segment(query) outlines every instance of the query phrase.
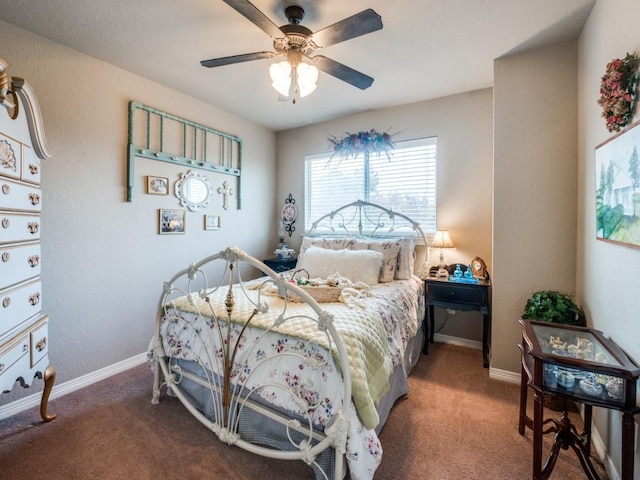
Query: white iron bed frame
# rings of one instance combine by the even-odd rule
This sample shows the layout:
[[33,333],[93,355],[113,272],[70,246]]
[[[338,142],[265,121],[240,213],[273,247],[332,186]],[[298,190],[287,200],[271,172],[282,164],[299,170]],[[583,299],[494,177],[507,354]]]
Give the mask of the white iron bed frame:
[[[152,403],[158,404],[163,385],[182,402],[191,414],[227,444],[237,446],[255,454],[276,459],[301,460],[313,467],[317,478],[343,479],[346,474],[345,456],[352,387],[345,347],[333,323],[334,318],[307,293],[251,256],[234,246],[196,262],[178,273],[165,283],[159,302],[153,344],[154,381]],[[234,364],[248,362],[250,352],[255,352],[271,330],[290,320],[285,300],[274,324],[260,335],[260,339],[243,350],[239,346],[239,339],[254,318],[270,311],[265,292],[268,287],[275,288],[286,299],[288,291],[297,294],[310,308],[309,318],[325,336],[335,365],[321,364],[312,359],[297,355],[312,368],[322,370],[328,375],[337,375],[341,377],[343,403],[321,429],[315,427],[309,415],[293,415],[281,408],[273,408],[259,396],[262,389],[275,389],[288,395],[308,410],[309,403],[286,384],[276,383],[249,386],[234,370]],[[357,201],[339,208],[315,221],[309,234],[315,236],[326,234],[349,237],[376,238],[412,234],[424,248],[416,270],[418,276],[427,271],[428,247],[426,237],[419,224],[408,217],[372,203]],[[170,328],[193,329],[198,335],[208,335],[212,341],[224,346],[197,358],[198,370],[183,368],[183,364],[175,360],[173,350],[166,351],[162,336],[162,322],[169,314]],[[255,414],[281,425],[289,444],[282,450],[264,446],[243,438],[242,425],[246,414]],[[266,278],[251,301],[252,311],[237,328],[241,331],[236,339],[230,327],[239,314],[236,309],[240,296],[247,295],[242,276],[256,278],[253,266]],[[216,319],[216,329],[206,329],[168,311],[172,303],[179,296],[186,296],[197,309],[199,321],[205,322],[212,317]],[[186,386],[192,383],[201,385],[206,392],[209,408],[205,414],[201,402],[196,401]],[[208,292],[225,289],[224,314],[206,299]],[[388,401],[376,431],[380,430],[398,394]],[[250,370],[266,367],[273,358],[267,357],[250,366]],[[331,455],[330,467],[318,464],[319,455]],[[417,356],[413,354],[408,370],[417,362]],[[416,336],[425,341],[421,328]],[[209,278],[220,278],[211,284]]]

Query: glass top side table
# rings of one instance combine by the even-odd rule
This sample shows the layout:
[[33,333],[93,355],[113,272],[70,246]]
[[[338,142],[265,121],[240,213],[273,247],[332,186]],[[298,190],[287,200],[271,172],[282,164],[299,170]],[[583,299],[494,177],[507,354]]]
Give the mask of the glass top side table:
[[[518,345],[522,352],[522,375],[519,432],[524,435],[524,426],[532,428],[534,435],[533,480],[548,478],[554,466],[560,448],[572,447],[579,457],[588,478],[593,479],[599,478],[589,459],[591,423],[591,412],[593,406],[619,410],[623,412],[622,431],[622,480],[633,480],[634,421],[633,416],[640,412],[640,402],[637,395],[640,376],[640,370],[613,341],[607,338],[599,331],[591,328],[577,327],[526,320],[521,322],[523,329],[522,344]],[[560,420],[543,418],[543,394],[549,394],[585,404],[585,433],[578,435],[565,410]],[[552,425],[545,433],[554,432],[556,436],[551,453],[544,466],[541,466],[543,425]],[[526,414],[527,388],[532,388],[534,392],[534,419],[530,419]]]

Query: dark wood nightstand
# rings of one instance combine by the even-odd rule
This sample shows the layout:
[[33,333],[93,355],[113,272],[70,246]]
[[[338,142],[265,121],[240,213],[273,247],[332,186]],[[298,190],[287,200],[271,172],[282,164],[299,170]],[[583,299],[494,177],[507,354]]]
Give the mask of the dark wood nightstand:
[[434,343],[434,307],[446,308],[464,311],[478,311],[482,314],[483,322],[483,338],[482,342],[483,360],[483,366],[488,369],[489,365],[491,323],[491,285],[489,280],[479,280],[479,283],[462,283],[444,278],[428,277],[424,279],[425,285],[425,302],[427,309],[426,321],[429,332],[428,342]]
[[263,263],[273,270],[278,273],[286,271],[295,268],[297,262],[297,258],[292,258],[284,260],[276,258],[264,259]]

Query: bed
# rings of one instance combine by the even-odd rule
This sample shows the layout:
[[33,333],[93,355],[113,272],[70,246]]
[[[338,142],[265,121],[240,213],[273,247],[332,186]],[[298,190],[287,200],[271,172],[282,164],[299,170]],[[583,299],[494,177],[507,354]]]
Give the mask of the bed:
[[423,281],[419,278],[429,269],[426,237],[419,224],[408,217],[371,203],[359,201],[340,207],[317,220],[302,241],[296,270],[278,273],[236,247],[232,246],[188,266],[163,284],[155,327],[148,354],[154,374],[153,403],[158,403],[164,386],[168,395],[177,397],[186,408],[222,441],[266,457],[304,461],[312,467],[316,479],[343,479],[348,471],[351,479],[372,479],[383,453],[378,436],[396,399],[408,393],[408,376],[420,357],[425,342]]

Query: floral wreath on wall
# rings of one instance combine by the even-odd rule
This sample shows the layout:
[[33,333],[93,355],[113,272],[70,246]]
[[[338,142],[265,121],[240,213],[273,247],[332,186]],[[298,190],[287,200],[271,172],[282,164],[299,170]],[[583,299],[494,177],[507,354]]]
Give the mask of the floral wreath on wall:
[[338,138],[334,136],[327,137],[330,143],[333,151],[331,158],[337,156],[342,160],[346,160],[350,157],[354,158],[361,154],[377,154],[378,156],[385,154],[389,160],[391,157],[390,152],[394,149],[395,145],[392,141],[392,135],[386,132],[379,132],[374,129],[353,133],[346,132],[346,136],[342,138]]
[[631,54],[627,53],[623,59],[615,59],[607,64],[605,75],[601,77],[600,96],[598,104],[603,107],[602,117],[605,118],[607,129],[611,132],[616,132],[630,123],[634,113],[637,94],[637,80],[638,57],[635,53]]

